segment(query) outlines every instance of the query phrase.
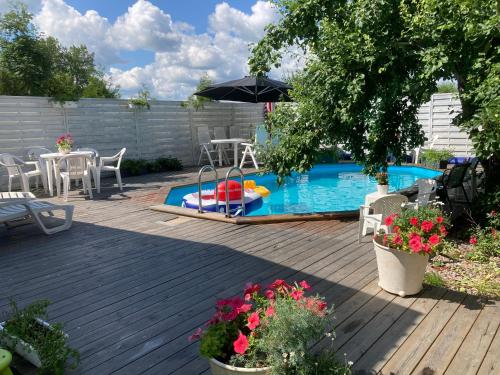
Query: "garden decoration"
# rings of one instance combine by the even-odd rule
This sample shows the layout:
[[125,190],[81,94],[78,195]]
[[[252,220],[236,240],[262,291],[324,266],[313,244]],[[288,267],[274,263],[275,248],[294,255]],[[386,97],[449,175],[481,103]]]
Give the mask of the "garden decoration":
[[388,176],[387,172],[380,172],[376,174],[377,186],[377,192],[380,194],[384,194],[384,195],[388,194]]
[[67,154],[71,152],[71,150],[73,143],[73,139],[70,133],[68,133],[60,136],[56,141],[56,145],[58,149],[59,152],[63,154]]

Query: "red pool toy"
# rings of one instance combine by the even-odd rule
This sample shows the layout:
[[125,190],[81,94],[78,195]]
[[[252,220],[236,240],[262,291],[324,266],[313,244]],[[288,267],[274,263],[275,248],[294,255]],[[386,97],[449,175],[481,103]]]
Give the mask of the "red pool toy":
[[[241,200],[242,192],[242,188],[241,183],[238,182],[233,180],[229,180],[228,183],[229,199],[230,201],[237,200]],[[224,202],[226,198],[226,189],[225,182],[222,182],[218,184],[218,195],[219,201]]]

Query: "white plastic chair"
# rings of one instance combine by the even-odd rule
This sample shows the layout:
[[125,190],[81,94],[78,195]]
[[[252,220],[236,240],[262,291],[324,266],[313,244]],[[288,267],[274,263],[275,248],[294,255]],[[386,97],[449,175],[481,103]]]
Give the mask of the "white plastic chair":
[[408,198],[405,196],[397,194],[392,194],[382,197],[373,202],[370,206],[360,205],[359,231],[358,236],[358,243],[360,243],[362,237],[366,235],[369,228],[373,228],[375,233],[381,228],[385,227],[386,232],[390,229],[383,224],[386,217],[390,216],[392,214],[401,212],[403,206],[408,202]]
[[254,143],[241,143],[245,147],[241,161],[240,166],[241,169],[247,162],[247,157],[250,157],[250,161],[254,164],[255,169],[259,169],[257,158],[257,152],[256,148],[261,147],[265,147],[266,143],[269,138],[269,134],[266,129],[264,125],[257,125],[255,133],[255,139]]
[[[23,191],[30,191],[30,179],[35,177],[36,181],[36,186],[38,189],[39,180],[42,174],[37,164],[29,163],[24,162],[23,160],[13,155],[9,154],[0,154],[0,166],[4,166],[7,170],[8,176],[8,191],[10,192],[12,189],[12,181],[16,178],[20,179],[21,186]],[[36,168],[34,170],[26,171],[22,168],[27,166]]]
[[[122,159],[126,151],[126,148],[122,148],[118,153],[110,157],[100,157],[96,166],[91,165],[90,168],[95,179],[97,191],[99,194],[101,190],[101,175],[102,171],[110,171],[115,173],[115,174],[120,191],[122,191],[123,187],[121,178],[120,167]],[[112,165],[111,163],[115,163],[116,161],[116,165]]]
[[[0,192],[0,224],[4,224],[8,228],[22,224],[30,223],[30,219],[47,235],[53,234],[71,228],[73,212],[74,207],[70,205],[57,205],[47,202],[36,200],[32,194],[28,192],[10,193],[4,193]],[[52,227],[48,227],[45,222],[43,212],[53,217],[53,211],[63,210],[65,214],[64,224]],[[16,194],[14,197],[12,194]]]
[[92,162],[91,158],[86,155],[71,154],[62,157],[57,162],[55,171],[56,177],[57,193],[59,197],[61,194],[61,179],[63,184],[63,192],[64,200],[67,201],[71,183],[72,180],[82,180],[82,185],[84,193],[88,192],[90,199],[93,199],[90,175],[90,169]]
[[[232,144],[217,144],[215,148],[217,151],[221,150],[224,162],[228,164],[230,163],[227,151],[228,150],[232,148]],[[226,127],[215,127],[214,130],[214,138],[217,139],[227,139]]]
[[416,200],[413,202],[408,202],[406,206],[416,208],[426,206],[435,200],[437,188],[437,181],[433,179],[417,179],[416,183],[418,187],[418,192]]
[[92,176],[94,181],[94,185],[97,190],[97,173],[96,168],[98,165],[99,154],[97,150],[92,148],[88,148],[84,147],[85,148],[78,148],[77,151],[85,151],[90,152],[92,153],[91,158],[92,163],[91,164],[91,168]]
[[54,152],[47,148],[39,146],[31,146],[26,149],[26,157],[27,159],[26,164],[31,164],[35,165],[37,169],[41,172],[42,183],[44,187],[45,192],[49,191],[48,190],[48,181],[47,183],[48,178],[46,164],[44,160],[40,158],[40,155]]
[[198,127],[197,132],[200,149],[200,154],[198,162],[198,165],[200,165],[204,155],[206,155],[208,159],[211,166],[214,167],[214,163],[213,161],[212,154],[217,155],[218,151],[211,142],[209,131],[208,127]]

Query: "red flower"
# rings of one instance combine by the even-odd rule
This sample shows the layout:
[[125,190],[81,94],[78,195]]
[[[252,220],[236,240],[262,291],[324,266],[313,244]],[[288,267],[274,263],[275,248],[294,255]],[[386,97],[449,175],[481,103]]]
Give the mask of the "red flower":
[[416,226],[418,226],[418,218],[416,217],[411,217],[409,221],[411,225]]
[[251,330],[253,330],[260,325],[260,320],[259,315],[257,312],[253,312],[248,318],[248,322],[247,327]]
[[395,236],[394,236],[393,240],[393,244],[401,245],[403,242],[403,241],[402,237],[398,234]]
[[305,290],[310,290],[311,288],[311,286],[307,283],[308,282],[304,280],[300,282],[299,285]]
[[268,290],[265,291],[264,294],[266,297],[266,298],[270,299],[274,299],[275,297],[275,293],[273,291],[268,289]]
[[291,297],[297,301],[298,301],[302,298],[304,293],[303,290],[294,289],[292,293],[291,292]]
[[235,319],[239,314],[247,312],[252,308],[252,304],[245,304],[243,300],[239,297],[235,297],[231,299],[225,299],[217,301],[216,305],[219,310],[220,318],[225,321],[231,321]]
[[275,314],[275,310],[273,306],[272,305],[268,307],[265,312],[265,316],[270,317],[274,315]]
[[439,216],[440,217],[437,217],[436,221],[438,224],[442,224],[444,220],[443,217]]
[[318,310],[321,311],[322,311],[327,307],[327,303],[323,301],[318,301],[317,304]]
[[192,335],[188,337],[188,341],[191,342],[200,338],[202,333],[202,329],[201,328],[197,328],[197,329]]
[[448,233],[445,227],[445,226],[442,225],[439,230],[440,230],[441,234],[444,236],[446,236]]
[[474,236],[470,238],[469,243],[473,245],[476,245],[478,241],[476,237]]
[[396,225],[394,226],[393,227],[393,231],[394,233],[398,233],[400,229],[400,227]]
[[383,244],[384,246],[387,245],[388,235],[386,234],[384,234],[383,239]]
[[417,253],[421,251],[422,250],[422,246],[421,237],[418,235],[414,235],[416,236],[411,237],[409,241],[409,246],[413,252]]
[[252,307],[252,305],[250,304],[244,304],[239,307],[236,308],[238,314],[243,313],[249,312]]
[[433,226],[433,222],[431,221],[424,220],[421,225],[421,229],[425,232],[427,233],[431,231]]
[[429,243],[432,245],[436,245],[440,242],[440,238],[437,234],[433,234],[433,235],[429,237]]
[[244,291],[244,297],[246,301],[250,300],[253,294],[260,291],[261,287],[259,284],[256,284],[248,283]]
[[422,245],[423,249],[424,252],[426,253],[430,253],[432,249],[430,245],[426,243]]
[[280,279],[278,279],[274,281],[270,286],[271,289],[279,289],[281,288],[286,289],[290,288],[290,285],[285,282],[287,281]]
[[238,337],[233,343],[234,351],[239,354],[243,355],[246,351],[247,350],[249,345],[248,340],[246,336],[240,332]]
[[393,224],[394,220],[394,216],[392,215],[391,215],[385,218],[385,225],[387,226],[391,226]]

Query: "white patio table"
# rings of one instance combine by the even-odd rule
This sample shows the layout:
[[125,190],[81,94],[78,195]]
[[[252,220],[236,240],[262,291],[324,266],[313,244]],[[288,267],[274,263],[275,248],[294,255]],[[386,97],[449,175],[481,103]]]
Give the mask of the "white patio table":
[[[229,138],[227,139],[219,139],[211,140],[212,145],[213,144],[233,144],[234,158],[234,167],[238,167],[239,163],[238,162],[238,144],[248,142],[248,140],[243,138]],[[219,159],[219,166],[223,166],[223,158],[222,149],[223,148],[219,147],[218,155]]]
[[[54,167],[58,160],[68,154],[58,153],[48,153],[46,154],[40,154],[40,158],[44,160],[46,165],[47,171],[47,178],[49,193],[52,196],[54,196],[53,182],[55,178],[55,172]],[[95,154],[91,151],[73,151],[69,153],[71,155],[86,155],[91,157]]]

